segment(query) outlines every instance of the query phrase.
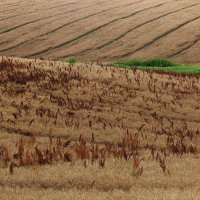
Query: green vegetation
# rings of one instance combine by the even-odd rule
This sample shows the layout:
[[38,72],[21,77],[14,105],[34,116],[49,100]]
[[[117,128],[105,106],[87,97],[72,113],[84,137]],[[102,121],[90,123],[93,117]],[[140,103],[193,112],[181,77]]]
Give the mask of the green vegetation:
[[149,59],[137,59],[126,61],[120,61],[116,62],[117,65],[124,66],[122,65],[127,66],[137,66],[154,67],[162,67],[177,66],[177,64],[172,62],[169,60],[165,58],[151,58]]
[[140,69],[146,69],[157,70],[161,70],[166,71],[179,73],[190,74],[200,74],[200,66],[184,65],[178,65],[180,66],[168,67],[164,68],[160,67],[155,67],[151,68],[147,67],[143,67]]
[[126,67],[128,68],[135,67],[139,69],[145,70],[146,69],[155,70],[159,70],[175,72],[179,73],[196,74],[200,74],[200,66],[186,65],[184,65],[176,63],[173,62],[168,59],[164,58],[151,58],[149,59],[137,59],[125,61],[118,61],[114,63],[116,65],[114,66],[122,67]]
[[68,62],[68,63],[72,64],[76,63],[76,58],[74,56],[70,56],[65,58],[64,57],[64,62]]

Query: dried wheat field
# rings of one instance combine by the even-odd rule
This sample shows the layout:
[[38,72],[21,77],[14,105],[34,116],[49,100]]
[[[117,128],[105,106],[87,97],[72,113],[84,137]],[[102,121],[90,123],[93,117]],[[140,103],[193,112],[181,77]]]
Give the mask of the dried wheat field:
[[199,0],[119,0],[52,0],[7,0],[0,2],[0,55],[15,56],[31,58],[38,57],[57,59],[72,55],[76,56],[80,60],[91,60],[95,61],[100,60],[109,61],[132,58],[163,57],[167,57],[183,63],[200,63],[199,53],[200,43],[200,17],[199,12],[200,8],[200,4]]
[[142,71],[134,69],[126,69],[94,64],[85,64],[81,63],[71,64],[55,61],[34,60],[2,57],[0,61],[0,161],[0,199],[84,199],[157,199],[161,200],[178,199],[198,199],[200,194],[200,181],[199,177],[200,163],[199,159],[200,109],[199,105],[200,97],[200,82],[199,75],[179,75],[162,72]]
[[[0,200],[66,200],[168,200],[198,200],[200,196],[200,80],[200,58],[199,54],[200,46],[200,0],[192,0],[63,0],[7,0],[0,2]],[[116,60],[143,59],[157,57],[169,58],[174,68],[183,67],[187,71],[191,66],[190,74],[158,70],[140,68],[117,66]]]

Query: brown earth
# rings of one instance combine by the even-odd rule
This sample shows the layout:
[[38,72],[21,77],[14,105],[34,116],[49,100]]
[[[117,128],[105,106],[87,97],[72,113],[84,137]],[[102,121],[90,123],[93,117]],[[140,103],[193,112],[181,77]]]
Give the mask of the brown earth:
[[[2,58],[0,64],[0,195],[0,199],[90,199],[176,199],[199,199],[200,183],[199,173],[200,167],[199,159],[200,109],[199,105],[200,97],[200,80],[198,75],[189,76],[159,72],[141,71],[133,69],[123,69],[94,64],[83,64],[79,63],[72,65],[60,62],[11,58]],[[53,141],[51,145],[56,145],[56,138],[62,140],[61,145],[57,146],[55,152],[59,152],[59,156],[55,154],[52,161],[45,159],[44,154],[51,149],[49,141]],[[98,157],[95,162],[91,162],[92,145],[99,145],[98,156],[102,155],[102,151],[106,149],[104,166],[101,162],[102,157]],[[74,154],[73,149],[78,147],[91,151],[87,156],[82,159],[78,157],[81,152]],[[70,151],[74,161],[63,159],[63,151]],[[84,138],[86,145],[80,142],[80,134]],[[137,169],[143,169],[143,173],[138,175]],[[13,162],[18,166],[12,171]],[[31,147],[30,141],[36,137]],[[20,151],[24,157],[19,159]],[[137,165],[137,159],[143,160]],[[66,142],[70,142],[69,146],[65,147]],[[123,139],[129,136],[129,140]],[[24,147],[19,146],[23,143]],[[37,154],[34,153],[37,148]]]
[[167,57],[179,62],[186,63],[200,63],[199,51],[200,49],[200,17],[199,12],[200,8],[200,4],[199,0],[136,0],[115,0],[111,1],[105,0],[70,0],[72,1],[56,0],[31,0],[27,1],[15,0],[9,0],[5,2],[1,2],[0,15],[0,55],[27,57],[41,57],[55,59],[60,59],[72,55],[76,56],[79,60],[83,61],[94,60],[113,61],[121,59],[156,57]]

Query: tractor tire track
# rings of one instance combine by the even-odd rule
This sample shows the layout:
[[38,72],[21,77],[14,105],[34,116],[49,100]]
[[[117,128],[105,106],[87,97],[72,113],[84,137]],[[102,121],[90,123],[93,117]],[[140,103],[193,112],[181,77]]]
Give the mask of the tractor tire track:
[[64,46],[75,41],[88,35],[109,25],[117,21],[124,19],[126,19],[133,16],[137,14],[145,11],[148,10],[163,6],[165,4],[169,2],[169,1],[161,4],[160,4],[137,11],[129,15],[115,19],[104,24],[95,28],[84,33],[72,39],[62,43],[53,47],[50,47],[43,50],[39,52],[34,53],[26,56],[27,57],[31,57],[40,55],[40,54],[48,52],[48,51],[56,49]]
[[[41,6],[41,4],[47,3],[45,2],[40,3],[42,2],[38,3],[32,4],[30,3],[25,5],[27,6],[23,6],[23,9],[28,7],[28,9],[31,5],[31,7],[39,5]],[[0,13],[4,13],[8,11],[15,10],[16,12],[16,9],[18,10],[22,8],[19,6],[17,9],[16,7],[16,5],[19,5],[18,3],[13,5],[14,7],[15,5],[15,8],[10,9],[6,10],[1,10]],[[52,0],[50,1],[48,1],[48,3],[52,1],[54,1]],[[22,3],[21,1],[20,4]],[[6,8],[8,8],[7,6]]]
[[[2,10],[0,10],[0,13],[4,13],[10,11],[16,10],[16,8],[13,8],[12,9]],[[21,9],[19,8],[17,8],[17,9]]]
[[[126,53],[120,56],[122,58],[129,56],[143,49],[157,41],[162,38],[176,31],[182,27],[196,20],[200,19],[200,16],[196,17],[183,23],[178,25],[178,26],[171,29],[158,36],[151,41],[136,49],[132,51]],[[114,58],[116,58],[116,56],[111,57]]]
[[0,45],[6,44],[12,41],[3,41],[5,42],[0,42]]
[[[7,33],[13,30],[15,30],[22,27],[27,25],[32,24],[45,19],[49,19],[53,17],[62,15],[70,13],[76,11],[92,7],[100,5],[98,4],[90,6],[89,6],[76,9],[59,14],[51,16],[45,17],[32,21],[27,22],[13,27],[0,32],[0,35],[4,33]],[[47,32],[38,36],[37,38],[42,36],[47,35],[56,31],[62,28],[71,24],[79,21],[85,19],[89,18],[89,17],[97,15],[107,11],[111,11],[110,10],[122,7],[123,6],[117,6],[115,7],[101,11],[97,13],[92,14],[79,19],[73,21],[65,24],[56,28],[49,32]],[[123,5],[124,6],[130,6],[130,5],[145,1],[146,0],[141,0],[136,2]],[[29,42],[32,40],[27,40],[29,41],[23,41],[25,42]],[[37,39],[35,38],[31,39],[33,40]]]
[[[35,38],[32,38],[28,40],[22,42],[16,45],[3,49],[0,50],[0,52],[5,52],[15,48],[19,47],[35,40],[46,35],[48,35],[62,28],[72,24],[79,21],[86,19],[90,17],[95,16],[102,13],[118,8],[120,8],[123,6],[117,6],[115,7],[101,11],[97,13],[92,14],[76,20],[74,20],[70,22],[60,26],[50,31],[40,35]],[[44,19],[43,17],[42,19],[41,19],[26,23],[22,25],[17,26],[4,31],[0,32],[0,35],[4,33],[9,32],[16,29],[26,25],[34,23]],[[5,44],[7,44],[12,41],[7,41],[0,43],[0,45]],[[128,6],[136,3],[135,1],[134,3],[122,5],[124,6]],[[80,9],[74,9],[77,10],[81,10],[87,8],[88,8],[88,6]],[[73,10],[74,11],[65,12],[65,14],[68,13],[75,11]],[[143,0],[139,1],[137,2],[140,2],[145,1]],[[51,17],[45,17],[45,19],[49,18]],[[97,6],[95,5],[94,5],[90,7]],[[54,15],[57,16],[59,15]]]
[[184,52],[188,50],[198,43],[200,41],[200,37],[195,40],[191,42],[191,44],[184,48],[180,50],[175,53],[168,56],[166,57],[171,58],[178,56],[178,55],[183,53]]
[[88,7],[84,7],[77,9],[76,9],[62,13],[46,17],[45,17],[35,20],[24,23],[13,27],[0,32],[0,35],[6,33],[10,32],[17,29],[25,26],[28,25],[38,22],[43,20],[48,19],[59,16],[74,12],[75,11],[81,10],[84,9],[95,6],[97,6],[100,4],[95,4],[97,5],[88,6],[90,7],[86,6]]
[[[94,48],[90,48],[79,52],[75,54],[73,54],[74,56],[79,55],[84,55],[92,51],[95,51],[103,49],[105,47],[106,47],[111,44],[118,41],[119,40],[124,37],[131,32],[139,28],[140,28],[145,25],[153,22],[167,16],[184,10],[195,6],[200,4],[200,3],[197,3],[192,5],[173,11],[168,13],[152,19],[136,26],[134,28],[130,29],[123,33],[119,36],[99,46]],[[68,55],[64,56],[65,57],[70,55]],[[63,57],[59,57],[62,58],[63,58]]]
[[[11,16],[1,19],[0,20],[0,21],[4,21],[8,19],[15,18],[13,17],[18,17],[24,15],[36,13],[43,11],[47,11],[55,8],[59,8],[65,6],[71,5],[82,2],[83,1],[76,1],[78,2],[74,1],[76,2],[72,2],[65,4],[59,5],[47,8],[40,10],[38,10],[30,12],[19,14]],[[100,4],[96,4],[99,5],[104,4],[102,3],[98,3]]]
[[[14,3],[9,3],[1,5],[0,6],[7,6],[7,7],[11,6],[15,6],[19,4],[19,2],[12,2]],[[22,2],[24,2],[23,0]]]
[[[54,191],[54,192],[59,191],[65,191],[71,189],[77,188],[79,190],[90,190],[91,188],[91,182],[88,181],[83,183],[72,179],[69,179],[62,183],[59,182],[55,180],[55,181],[49,183],[48,181],[46,182],[38,180],[30,181],[27,180],[23,182],[18,180],[12,181],[14,182],[8,181],[9,182],[0,180],[0,187],[7,188],[12,188],[12,192],[13,190],[13,188],[22,189],[32,190],[33,189],[45,190],[50,189]],[[122,187],[118,185],[112,184],[112,182],[111,181],[108,189],[108,187],[94,184],[93,188],[95,188],[95,190],[103,192],[109,192],[115,190],[119,190],[120,187],[120,191],[127,192],[131,189],[132,185],[130,184],[131,185],[128,184]]]

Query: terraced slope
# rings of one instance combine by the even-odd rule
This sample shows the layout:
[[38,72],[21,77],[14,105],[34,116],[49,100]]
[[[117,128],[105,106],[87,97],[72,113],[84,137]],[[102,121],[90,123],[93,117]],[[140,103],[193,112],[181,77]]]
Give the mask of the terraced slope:
[[29,57],[62,58],[70,55],[74,55],[81,60],[98,60],[111,61],[119,59],[138,58],[161,56],[168,57],[176,61],[187,63],[200,63],[199,50],[200,52],[200,16],[199,12],[200,8],[200,4],[199,0],[125,0],[115,0],[111,1],[105,0],[52,0],[48,1],[42,0],[26,1],[14,0],[9,0],[5,2],[1,2],[0,17],[0,55],[7,55]]

